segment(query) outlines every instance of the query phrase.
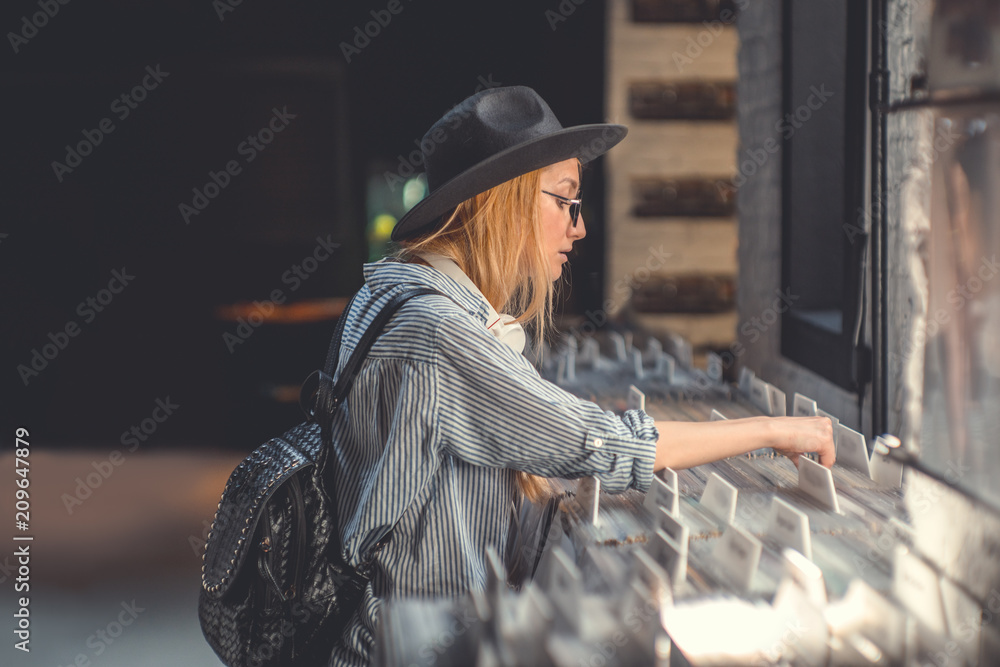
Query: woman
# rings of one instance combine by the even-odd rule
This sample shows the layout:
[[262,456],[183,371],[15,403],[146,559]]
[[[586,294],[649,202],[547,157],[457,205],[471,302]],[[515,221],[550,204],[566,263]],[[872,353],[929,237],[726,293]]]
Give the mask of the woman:
[[483,90],[447,113],[428,132],[422,141],[430,194],[399,221],[392,235],[401,248],[395,257],[364,266],[366,283],[345,320],[343,361],[375,313],[394,294],[411,287],[430,286],[445,294],[416,297],[405,304],[376,341],[334,426],[353,448],[331,457],[344,555],[355,566],[391,528],[392,538],[377,557],[375,572],[362,604],[334,652],[331,664],[356,665],[370,660],[380,598],[391,596],[457,596],[485,584],[485,552],[490,545],[503,555],[511,522],[524,494],[535,499],[545,493],[545,477],[597,476],[606,491],[647,490],[655,469],[684,468],[770,446],[795,459],[802,452],[818,452],[825,466],[834,460],[831,422],[824,418],[757,418],[701,423],[655,422],[641,410],[616,416],[545,381],[521,354],[525,339],[520,323],[530,323],[539,339],[550,321],[553,287],[575,242],[587,234],[579,200],[581,164],[603,153],[625,136],[624,126],[588,125],[563,129],[543,100],[528,87]]

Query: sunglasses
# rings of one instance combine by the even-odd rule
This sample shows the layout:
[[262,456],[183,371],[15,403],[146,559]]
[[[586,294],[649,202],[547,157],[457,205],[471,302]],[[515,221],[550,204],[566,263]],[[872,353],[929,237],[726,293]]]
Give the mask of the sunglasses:
[[576,228],[582,204],[582,199],[570,199],[557,194],[546,191],[541,191],[545,194],[552,196],[561,201],[569,204],[569,212],[573,227]]

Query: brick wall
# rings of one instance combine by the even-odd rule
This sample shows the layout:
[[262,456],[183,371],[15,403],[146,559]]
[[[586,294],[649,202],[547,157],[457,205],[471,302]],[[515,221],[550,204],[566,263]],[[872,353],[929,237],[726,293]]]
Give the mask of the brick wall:
[[[638,217],[634,215],[634,178],[713,178],[735,174],[737,136],[735,120],[639,120],[629,113],[629,85],[639,82],[735,81],[738,37],[735,26],[718,21],[706,23],[633,23],[629,0],[608,0],[608,33],[607,106],[609,120],[630,126],[627,139],[607,155],[608,238],[606,253],[606,293],[613,302],[612,312],[617,312],[628,302],[628,293],[614,287],[625,280],[636,284],[656,279],[657,275],[721,275],[735,278],[737,269],[737,227],[735,217]],[[656,331],[672,330],[688,338],[696,346],[726,347],[734,340],[737,317],[735,311],[705,314],[637,314],[638,322]],[[647,264],[651,257],[660,258],[662,252],[670,253],[664,260]],[[641,268],[650,265],[658,267],[650,273]]]

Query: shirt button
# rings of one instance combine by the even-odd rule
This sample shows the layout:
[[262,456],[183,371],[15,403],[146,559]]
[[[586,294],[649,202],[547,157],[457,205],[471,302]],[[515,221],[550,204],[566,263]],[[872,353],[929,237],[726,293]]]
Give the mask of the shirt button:
[[594,446],[599,448],[599,447],[603,446],[604,442],[603,439],[599,438],[595,438],[593,442]]

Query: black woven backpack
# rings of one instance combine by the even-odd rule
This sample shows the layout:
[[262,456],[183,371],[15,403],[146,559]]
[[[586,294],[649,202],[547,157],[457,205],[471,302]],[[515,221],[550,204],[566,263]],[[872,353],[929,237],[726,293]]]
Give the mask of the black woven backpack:
[[331,441],[330,426],[333,414],[346,397],[370,347],[392,315],[409,298],[424,294],[441,294],[431,288],[419,288],[398,294],[377,314],[334,383],[347,307],[337,326],[323,370],[314,372],[303,386],[300,402],[310,419],[261,445],[234,470],[226,485],[205,548],[198,616],[207,640],[224,663],[232,667],[299,666],[326,665],[332,649],[361,600],[374,559],[391,536],[391,528],[357,570],[342,560],[335,511],[335,489],[327,487],[325,466]]

